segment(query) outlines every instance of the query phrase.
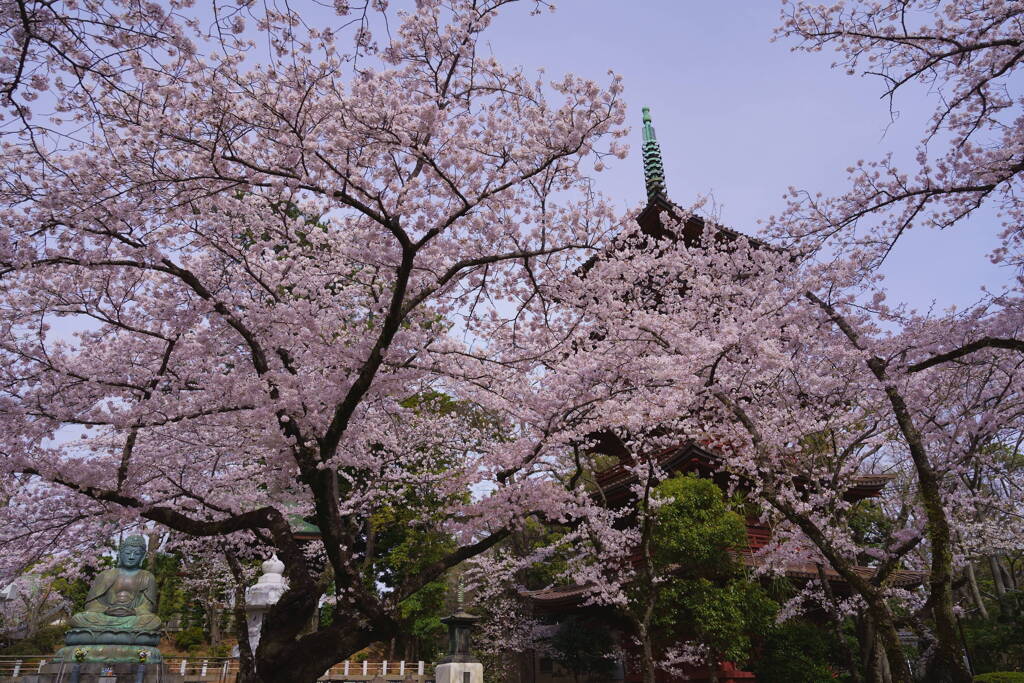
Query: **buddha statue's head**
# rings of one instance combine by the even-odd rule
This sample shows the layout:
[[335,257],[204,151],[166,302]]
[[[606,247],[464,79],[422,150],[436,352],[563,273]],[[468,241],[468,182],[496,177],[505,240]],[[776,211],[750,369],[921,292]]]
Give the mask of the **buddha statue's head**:
[[131,569],[136,569],[141,567],[146,556],[147,552],[147,548],[145,538],[139,535],[134,535],[126,537],[119,546],[117,567]]

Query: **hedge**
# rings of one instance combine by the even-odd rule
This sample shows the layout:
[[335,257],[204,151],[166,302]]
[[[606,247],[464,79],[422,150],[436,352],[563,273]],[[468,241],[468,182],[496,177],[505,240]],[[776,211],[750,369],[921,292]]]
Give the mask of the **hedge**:
[[1020,672],[994,672],[979,675],[974,678],[974,683],[1024,683],[1024,673]]

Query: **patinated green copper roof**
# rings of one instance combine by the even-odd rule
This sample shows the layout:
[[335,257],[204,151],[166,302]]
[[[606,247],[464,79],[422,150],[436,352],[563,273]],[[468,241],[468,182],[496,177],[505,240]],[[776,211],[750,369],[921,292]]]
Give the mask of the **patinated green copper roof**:
[[288,514],[287,519],[294,535],[303,536],[321,536],[321,531],[318,526],[306,520],[301,516],[297,514]]
[[643,144],[642,151],[644,166],[644,171],[648,200],[658,195],[666,196],[665,172],[660,147],[657,141],[651,119],[649,107],[643,107]]

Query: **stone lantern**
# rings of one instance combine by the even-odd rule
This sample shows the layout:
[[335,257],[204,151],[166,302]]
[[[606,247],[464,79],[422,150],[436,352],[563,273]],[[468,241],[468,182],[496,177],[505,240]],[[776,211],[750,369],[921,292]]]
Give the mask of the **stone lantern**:
[[460,582],[456,612],[440,620],[449,628],[449,653],[435,668],[435,683],[483,683],[483,666],[471,653],[471,630],[480,617],[465,612],[463,589]]
[[259,642],[263,620],[266,613],[280,598],[287,588],[287,583],[283,575],[285,565],[274,555],[261,564],[262,573],[256,584],[246,589],[246,605],[247,627],[251,649],[255,653]]

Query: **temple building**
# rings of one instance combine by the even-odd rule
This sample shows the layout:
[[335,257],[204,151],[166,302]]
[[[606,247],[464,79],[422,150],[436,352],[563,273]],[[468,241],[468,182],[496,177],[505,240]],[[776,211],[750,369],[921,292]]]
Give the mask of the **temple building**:
[[[553,626],[570,616],[598,621],[611,626],[619,646],[626,654],[608,676],[578,678],[558,665],[550,656],[536,652],[526,653],[520,664],[520,680],[526,683],[578,683],[582,680],[635,682],[641,680],[638,658],[631,655],[632,641],[629,623],[612,608],[587,604],[588,585],[571,585],[521,592],[533,617]],[[643,109],[643,156],[647,203],[637,219],[641,233],[655,239],[680,239],[696,245],[709,225],[697,215],[690,215],[668,198],[662,157],[648,108]],[[712,480],[726,491],[730,479],[712,445],[687,441],[652,455],[666,475],[691,474]],[[609,507],[619,509],[633,504],[632,486],[636,480],[628,468],[629,452],[614,434],[597,435],[596,451],[618,463],[596,474],[595,479],[600,495]],[[663,672],[656,673],[659,683],[679,681],[730,683],[755,683],[756,676],[726,661],[713,669],[695,669],[687,672],[686,678],[674,678]],[[850,589],[833,569],[808,562],[785,566],[785,575],[796,587],[810,580],[827,581],[835,596],[849,596]],[[746,547],[731,549],[734,558],[752,569],[758,564],[757,554],[771,539],[773,530],[754,517],[746,517]],[[850,503],[879,496],[894,475],[879,474],[857,477],[849,482],[843,497]],[[925,574],[915,571],[895,571],[890,586],[912,588],[922,583]],[[742,236],[757,244],[756,239],[715,224],[716,236],[728,241]],[[870,566],[857,569],[866,577],[874,574]],[[666,218],[679,226],[674,229],[666,228]]]

